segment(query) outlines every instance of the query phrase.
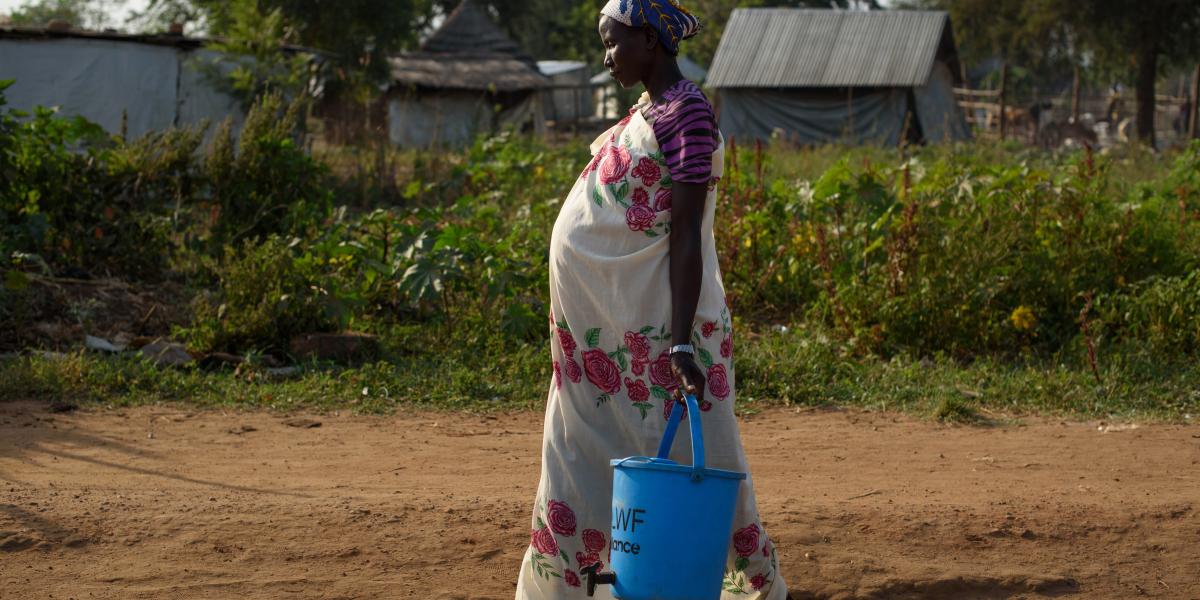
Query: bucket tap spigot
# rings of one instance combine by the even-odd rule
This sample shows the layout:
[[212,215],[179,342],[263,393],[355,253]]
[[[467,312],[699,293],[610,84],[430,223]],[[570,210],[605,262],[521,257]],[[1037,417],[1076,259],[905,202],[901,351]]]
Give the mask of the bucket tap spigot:
[[613,585],[616,581],[616,574],[611,572],[599,572],[600,564],[595,564],[584,568],[580,571],[585,575],[587,592],[587,597],[593,597],[597,585]]

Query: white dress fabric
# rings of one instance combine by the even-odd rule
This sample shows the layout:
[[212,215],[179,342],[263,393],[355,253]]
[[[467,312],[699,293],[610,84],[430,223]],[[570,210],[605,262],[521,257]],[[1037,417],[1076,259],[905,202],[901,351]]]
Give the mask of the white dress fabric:
[[[669,362],[671,303],[669,280],[669,250],[671,179],[650,123],[636,110],[591,145],[594,157],[568,195],[553,229],[550,250],[550,288],[553,376],[545,416],[541,474],[532,517],[530,543],[522,563],[516,593],[516,600],[561,600],[587,597],[580,569],[599,563],[602,570],[608,566],[612,484],[611,459],[637,455],[654,456],[671,410],[684,410],[670,400],[675,385]],[[732,324],[723,289],[713,233],[716,194],[713,190],[722,173],[724,143],[713,155],[713,173],[702,225],[703,282],[692,334],[699,364],[707,371],[707,396],[701,404],[707,463],[712,468],[748,472],[734,413],[734,372],[732,362]],[[750,477],[740,487],[721,599],[783,600],[787,597],[774,548],[759,520]],[[679,435],[670,457],[684,464],[691,464],[691,444],[688,435]],[[598,586],[595,598],[612,599],[611,586]]]

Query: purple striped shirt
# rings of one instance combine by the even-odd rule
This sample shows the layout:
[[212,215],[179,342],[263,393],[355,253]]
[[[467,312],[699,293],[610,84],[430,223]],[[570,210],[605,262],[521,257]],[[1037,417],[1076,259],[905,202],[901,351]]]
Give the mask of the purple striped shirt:
[[712,107],[700,89],[691,81],[684,79],[674,85],[665,92],[660,102],[651,104],[643,110],[643,115],[651,124],[673,182],[709,184],[712,174],[712,156],[718,146],[719,136]]

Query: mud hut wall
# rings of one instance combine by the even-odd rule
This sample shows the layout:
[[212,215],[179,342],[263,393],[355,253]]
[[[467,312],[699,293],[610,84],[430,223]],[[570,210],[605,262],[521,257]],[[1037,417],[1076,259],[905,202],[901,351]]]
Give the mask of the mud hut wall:
[[388,93],[388,137],[393,145],[409,148],[450,147],[454,148],[468,146],[478,135],[493,132],[501,128],[522,129],[537,118],[536,94],[532,92],[493,93],[470,90],[430,90],[418,88],[400,88]]

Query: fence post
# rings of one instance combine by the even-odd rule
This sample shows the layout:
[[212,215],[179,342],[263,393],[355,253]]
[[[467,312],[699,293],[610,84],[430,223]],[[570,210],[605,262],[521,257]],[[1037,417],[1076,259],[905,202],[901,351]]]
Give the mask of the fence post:
[[1189,137],[1193,139],[1200,139],[1200,125],[1197,124],[1200,119],[1200,64],[1197,64],[1193,78],[1191,96],[1191,105],[1189,113]]
[[1072,123],[1077,123],[1079,118],[1081,80],[1080,67],[1076,64],[1074,67],[1074,75],[1072,91],[1071,120]]
[[1007,116],[1006,113],[1006,91],[1008,75],[1007,70],[1007,62],[1001,64],[998,102],[999,106],[999,136],[1001,141],[1006,139]]

